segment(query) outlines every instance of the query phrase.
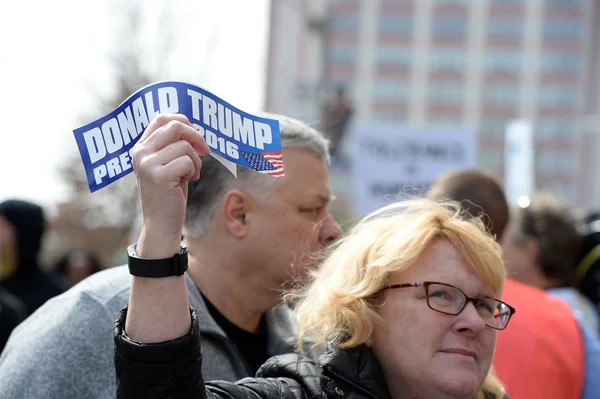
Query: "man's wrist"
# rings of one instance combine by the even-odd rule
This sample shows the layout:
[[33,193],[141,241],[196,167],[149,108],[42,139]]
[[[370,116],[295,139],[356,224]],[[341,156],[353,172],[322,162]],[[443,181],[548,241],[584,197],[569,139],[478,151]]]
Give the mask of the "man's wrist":
[[166,235],[161,233],[160,229],[151,229],[149,230],[143,229],[138,240],[136,248],[136,255],[142,258],[151,259],[162,259],[170,257],[179,252],[181,248],[181,233],[177,234],[170,234]]
[[156,278],[163,278],[183,275],[188,270],[188,260],[187,247],[183,246],[178,252],[171,256],[164,258],[146,258],[138,256],[136,249],[136,244],[134,243],[127,248],[128,254],[128,265],[130,274],[137,277]]

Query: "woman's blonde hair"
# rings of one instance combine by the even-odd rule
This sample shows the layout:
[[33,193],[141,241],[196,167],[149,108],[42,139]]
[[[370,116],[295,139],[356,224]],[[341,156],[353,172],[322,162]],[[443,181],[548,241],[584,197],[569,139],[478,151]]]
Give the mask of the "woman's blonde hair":
[[[353,227],[346,237],[334,244],[329,255],[319,269],[313,272],[304,288],[289,295],[287,299],[294,300],[299,330],[299,350],[303,348],[303,342],[309,341],[316,348],[323,348],[332,344],[342,349],[352,348],[365,343],[373,332],[374,324],[382,322],[375,309],[380,302],[379,291],[387,285],[392,274],[410,268],[433,241],[439,239],[446,239],[456,248],[472,271],[496,297],[500,297],[503,289],[505,273],[500,247],[479,218],[473,218],[462,212],[458,203],[438,203],[424,198],[389,205],[370,214]],[[494,393],[503,393],[502,386],[491,371],[483,388]]]

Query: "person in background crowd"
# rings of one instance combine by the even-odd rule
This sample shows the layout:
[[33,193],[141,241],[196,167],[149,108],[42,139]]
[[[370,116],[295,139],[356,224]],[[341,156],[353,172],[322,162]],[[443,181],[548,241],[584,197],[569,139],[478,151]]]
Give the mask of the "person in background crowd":
[[576,281],[576,271],[581,243],[581,238],[576,228],[574,217],[569,206],[550,193],[538,193],[531,198],[529,206],[516,208],[502,243],[508,268],[515,279],[523,283],[540,288],[568,303],[580,323],[593,333],[597,340],[600,339],[600,328],[597,310],[590,300],[573,287]]
[[1,287],[3,276],[8,275],[15,267],[13,248],[14,248],[14,234],[13,229],[9,223],[4,219],[0,217],[0,353],[1,353],[13,329],[27,317],[27,311],[22,301],[11,293]]
[[575,285],[596,307],[600,314],[600,212],[593,212],[578,222],[578,230],[582,239],[581,244],[581,248],[578,260],[578,265],[575,272]]
[[[493,363],[499,378],[505,385],[507,392],[515,398],[539,399],[560,398],[594,398],[598,391],[592,379],[586,377],[586,372],[593,370],[597,356],[587,357],[585,345],[581,330],[568,306],[539,289],[525,285],[510,278],[511,273],[509,268],[502,299],[518,308],[518,313],[513,319],[509,328],[499,336]],[[503,238],[510,216],[509,207],[501,186],[493,176],[479,170],[454,170],[441,175],[435,179],[427,194],[428,198],[439,200],[444,199],[460,201],[464,209],[474,216],[481,215],[487,223],[488,228],[498,241]]]
[[58,295],[65,291],[67,287],[55,273],[43,270],[38,259],[46,226],[43,210],[40,206],[27,201],[12,199],[0,203],[0,223],[3,227],[0,237],[0,249],[2,253],[2,274],[0,278],[0,286],[17,297],[24,303],[29,316],[49,299]]
[[99,258],[91,251],[87,249],[74,249],[61,256],[54,264],[54,269],[67,283],[71,287],[72,287],[84,279],[104,269]]
[[[289,308],[281,305],[281,290],[314,266],[314,254],[337,239],[342,231],[328,211],[328,203],[332,196],[328,180],[329,144],[322,134],[299,121],[280,115],[262,114],[279,120],[286,178],[270,177],[242,167],[237,168],[237,178],[212,156],[202,156],[202,180],[189,182],[185,214],[168,213],[166,217],[185,224],[184,241],[189,253],[189,267],[183,281],[188,286],[189,302],[198,312],[206,359],[201,365],[206,378],[233,381],[254,375],[259,366],[270,356],[294,351],[296,327]],[[116,390],[111,333],[114,327],[114,316],[127,303],[131,288],[131,278],[126,265],[96,273],[51,302],[16,329],[0,359],[0,397],[114,398]],[[186,156],[197,151],[208,155],[207,146],[193,148],[177,138],[198,134],[183,115],[158,115],[152,121],[136,147],[155,154],[158,162],[174,155]],[[166,237],[171,232],[163,225],[150,226],[146,223],[142,226]],[[161,133],[151,140],[145,138],[157,130]],[[146,216],[149,208],[142,206],[142,215]],[[181,239],[181,230],[177,237],[177,246]],[[158,202],[165,198],[155,197]]]

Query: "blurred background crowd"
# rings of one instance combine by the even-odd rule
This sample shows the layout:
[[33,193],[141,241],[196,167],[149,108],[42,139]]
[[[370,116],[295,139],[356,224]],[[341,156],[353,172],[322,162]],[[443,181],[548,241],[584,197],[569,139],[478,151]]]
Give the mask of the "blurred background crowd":
[[[331,203],[331,212],[345,227],[367,211],[402,195],[422,195],[438,174],[462,167],[486,171],[503,183],[508,200],[526,234],[565,243],[564,247],[548,247],[567,270],[552,274],[560,287],[570,287],[591,302],[596,322],[600,308],[600,1],[591,0],[267,0],[261,1],[180,2],[167,7],[159,3],[103,2],[111,31],[84,44],[63,40],[45,44],[57,47],[57,61],[47,54],[49,64],[65,62],[67,52],[74,53],[107,42],[109,50],[88,63],[107,63],[101,80],[89,75],[77,97],[64,98],[60,108],[53,108],[53,93],[43,92],[43,104],[21,96],[22,87],[8,86],[19,68],[30,68],[35,58],[20,57],[10,49],[0,52],[0,78],[6,98],[2,104],[6,117],[14,120],[15,100],[19,108],[42,107],[63,118],[56,147],[41,147],[56,158],[50,164],[29,154],[27,146],[40,147],[36,138],[15,125],[0,136],[0,215],[0,346],[14,327],[51,297],[59,294],[93,273],[126,262],[126,246],[135,240],[138,200],[133,175],[91,195],[70,129],[105,115],[136,90],[157,80],[182,80],[202,86],[248,112],[262,109],[295,117],[323,131],[333,141],[330,182],[337,199]],[[28,164],[58,191],[38,188],[37,178],[20,166]],[[0,16],[0,24],[7,25],[5,19],[26,20],[23,8]],[[45,43],[42,30],[29,40],[17,33],[13,40]],[[522,282],[548,288],[533,277],[523,274]],[[44,130],[51,117],[34,121],[35,130]],[[89,12],[77,5],[78,19],[84,21]],[[443,156],[449,147],[458,148],[459,156]],[[245,85],[232,78],[236,65]],[[5,161],[15,152],[20,154],[19,161]],[[368,142],[381,148],[375,153],[367,149]],[[55,181],[41,173],[51,168]],[[27,136],[27,141],[17,142],[13,135]],[[82,60],[78,67],[85,70],[89,65]],[[546,199],[533,201],[543,191]],[[53,77],[39,72],[46,81]],[[231,88],[223,82],[235,80]],[[66,35],[80,35],[72,29]]]

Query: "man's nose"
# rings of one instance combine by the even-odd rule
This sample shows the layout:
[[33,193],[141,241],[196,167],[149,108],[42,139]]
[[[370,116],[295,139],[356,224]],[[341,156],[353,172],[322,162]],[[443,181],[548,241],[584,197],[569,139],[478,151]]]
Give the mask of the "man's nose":
[[319,242],[324,245],[328,245],[332,243],[342,236],[342,229],[332,216],[331,214],[327,214],[329,215],[324,219],[320,229],[319,238]]

